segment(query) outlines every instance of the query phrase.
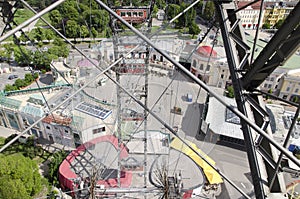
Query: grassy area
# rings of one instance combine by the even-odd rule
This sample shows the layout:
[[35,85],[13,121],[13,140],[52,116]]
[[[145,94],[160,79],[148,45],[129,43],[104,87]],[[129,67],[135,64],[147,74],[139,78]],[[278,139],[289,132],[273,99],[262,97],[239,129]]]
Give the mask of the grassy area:
[[2,146],[4,144],[5,140],[5,138],[1,137],[0,138],[0,145]]
[[34,13],[29,10],[30,9],[25,8],[23,9],[18,9],[16,13],[15,12],[14,20],[16,23],[18,25],[22,23],[27,20],[33,16],[34,16]]
[[[33,139],[29,138],[27,142],[24,144],[17,141],[12,144],[7,148],[3,151],[3,154],[8,155],[16,153],[20,153],[24,155],[25,157],[29,157],[35,161],[39,164],[47,160],[51,157],[52,154],[47,151],[43,150],[41,146],[34,146]],[[5,143],[6,138],[0,137],[0,147],[2,147]],[[9,136],[11,137],[7,138],[7,142],[13,138],[13,136]]]
[[[42,26],[47,26],[47,24],[42,21],[44,20],[39,19],[35,26],[37,27]],[[46,21],[50,23],[49,13],[45,13],[47,14],[43,15],[43,17]]]

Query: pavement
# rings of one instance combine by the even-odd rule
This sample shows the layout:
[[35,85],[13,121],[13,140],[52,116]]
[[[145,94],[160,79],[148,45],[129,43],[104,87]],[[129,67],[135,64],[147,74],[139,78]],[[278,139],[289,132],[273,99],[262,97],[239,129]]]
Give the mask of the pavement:
[[2,126],[0,126],[0,137],[2,137],[6,138],[13,134],[18,133],[20,132],[13,129],[6,128]]

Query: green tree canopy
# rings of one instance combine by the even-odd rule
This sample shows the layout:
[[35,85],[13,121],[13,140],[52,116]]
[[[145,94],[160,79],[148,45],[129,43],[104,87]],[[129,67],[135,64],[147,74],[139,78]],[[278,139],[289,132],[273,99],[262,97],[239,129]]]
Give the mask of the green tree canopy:
[[201,31],[201,30],[198,25],[194,22],[195,23],[192,23],[189,27],[189,34],[192,34],[193,38],[196,34],[197,36]]
[[27,158],[20,154],[16,154],[5,156],[7,155],[0,154],[0,198],[4,198],[17,199],[21,198],[24,199],[30,198],[36,194],[41,191],[42,185],[42,179],[38,171],[38,166],[34,161],[29,158]]
[[[173,18],[178,14],[180,13],[180,6],[176,4],[169,4],[167,8],[166,15],[167,13],[168,19],[172,19]],[[176,24],[177,19],[175,22]]]
[[226,95],[227,97],[234,98],[234,90],[233,86],[228,86],[226,90],[227,90]]
[[16,46],[14,49],[14,53],[15,61],[20,65],[29,65],[33,60],[33,56],[32,58],[33,54],[32,51],[29,50],[23,46]]
[[271,26],[270,23],[264,23],[262,26],[263,29],[270,29]]
[[31,38],[37,41],[41,41],[45,39],[45,37],[44,30],[40,27],[33,29],[31,33],[33,34],[33,38]]
[[76,21],[70,20],[67,22],[66,29],[66,36],[70,38],[76,38],[78,36],[79,32],[79,26]]
[[274,25],[276,29],[279,29],[282,25],[284,21],[284,19],[281,19],[277,21],[275,25]]
[[61,28],[62,20],[63,19],[61,13],[57,10],[52,10],[54,11],[50,12],[49,17],[51,21],[51,24],[56,28]]
[[214,2],[212,1],[207,1],[205,5],[204,11],[204,15],[203,17],[208,20],[211,20],[213,18],[215,11]]
[[50,159],[50,163],[48,165],[49,169],[48,176],[49,182],[54,185],[58,185],[58,180],[57,175],[59,167],[62,162],[66,157],[69,154],[65,151],[61,151],[53,154],[52,158]]
[[[17,87],[9,84],[6,84],[4,90],[7,91],[11,91],[18,90]],[[1,198],[1,197],[0,196],[0,198]]]

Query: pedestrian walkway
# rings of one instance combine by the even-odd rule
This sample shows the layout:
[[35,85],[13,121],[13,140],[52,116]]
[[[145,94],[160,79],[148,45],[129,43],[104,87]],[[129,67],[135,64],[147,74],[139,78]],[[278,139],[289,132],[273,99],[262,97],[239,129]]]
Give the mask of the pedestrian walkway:
[[20,132],[14,129],[4,128],[6,127],[0,126],[0,137],[2,137],[6,138],[13,134],[20,133]]

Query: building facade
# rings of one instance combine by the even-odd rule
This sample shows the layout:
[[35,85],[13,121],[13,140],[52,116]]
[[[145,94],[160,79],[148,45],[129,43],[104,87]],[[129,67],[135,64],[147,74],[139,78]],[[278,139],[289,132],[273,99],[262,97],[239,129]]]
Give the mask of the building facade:
[[298,70],[294,70],[290,71],[284,75],[282,77],[280,80],[280,86],[279,97],[284,99],[296,102],[299,102],[300,98],[300,73],[299,68]]
[[266,2],[266,5],[263,19],[263,23],[266,24],[270,24],[271,27],[275,27],[273,26],[280,20],[284,20],[294,8],[294,3],[292,2]]
[[[259,26],[260,29],[262,25],[262,18],[260,22],[257,20],[259,19],[260,7],[261,2],[259,1],[255,3],[246,7],[247,8],[243,9],[238,12],[241,19],[241,23],[244,28],[247,29],[255,29]],[[249,1],[238,1],[237,4],[238,8],[241,8],[249,4]],[[264,13],[264,10],[263,11]]]

